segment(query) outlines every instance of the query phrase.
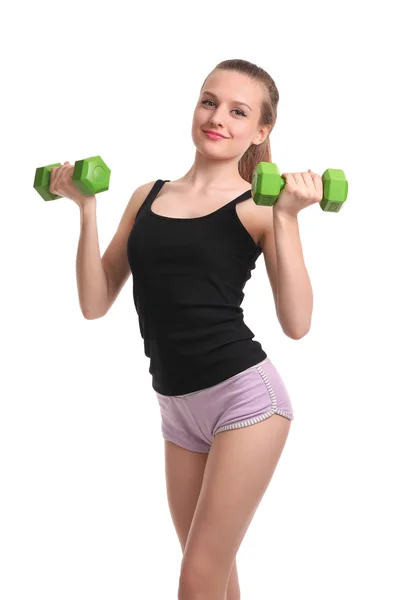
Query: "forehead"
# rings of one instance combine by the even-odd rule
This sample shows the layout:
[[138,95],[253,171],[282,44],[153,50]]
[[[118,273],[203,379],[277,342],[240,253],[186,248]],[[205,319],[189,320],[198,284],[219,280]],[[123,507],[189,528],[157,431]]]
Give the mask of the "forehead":
[[221,98],[230,98],[236,100],[240,99],[250,104],[250,106],[254,106],[259,102],[262,92],[259,84],[255,81],[245,74],[234,71],[222,70],[217,69],[209,75],[202,88],[201,92],[208,90],[214,93]]

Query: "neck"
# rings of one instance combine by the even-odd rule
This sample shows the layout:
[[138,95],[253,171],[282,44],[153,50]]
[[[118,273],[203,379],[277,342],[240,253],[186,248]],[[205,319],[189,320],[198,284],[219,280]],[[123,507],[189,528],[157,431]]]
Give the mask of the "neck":
[[189,170],[179,181],[198,191],[207,190],[217,190],[231,189],[242,185],[246,182],[240,175],[238,169],[238,162],[237,158],[223,160],[211,159],[201,154],[196,150],[195,160],[192,166]]

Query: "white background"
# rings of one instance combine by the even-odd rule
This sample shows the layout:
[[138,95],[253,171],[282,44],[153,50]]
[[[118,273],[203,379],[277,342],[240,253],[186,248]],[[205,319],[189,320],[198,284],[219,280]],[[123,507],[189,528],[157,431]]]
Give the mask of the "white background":
[[310,600],[399,599],[400,586],[395,574],[399,556],[399,351],[398,231],[400,215],[398,176],[399,146],[398,23],[394,18],[395,3],[324,2],[278,3],[237,2],[183,3],[172,1],[166,3],[86,2],[14,4],[5,8],[0,46],[2,59],[1,162],[3,169],[1,234],[2,308],[1,312],[0,501],[0,597],[4,600],[176,599],[181,552],[167,504],[164,469],[164,446],[158,402],[154,393],[133,304],[131,277],[105,319],[86,321],[81,314],[76,290],[75,263],[80,221],[78,207],[68,199],[45,203],[32,187],[36,167],[100,154],[112,170],[110,190],[98,196],[98,229],[102,254],[110,241],[133,190],[152,179],[178,179],[191,167],[195,150],[191,137],[191,118],[203,80],[221,59],[242,58],[260,65],[273,76],[280,93],[278,121],[271,135],[272,159],[282,172],[343,168],[349,181],[349,199],[339,214],[322,212],[317,204],[298,215],[304,255],[314,292],[312,331],[298,342],[286,337],[278,324],[262,255],[246,287],[243,305],[245,320],[281,374],[291,394],[295,417],[282,458],[237,555],[242,600],[306,598]]

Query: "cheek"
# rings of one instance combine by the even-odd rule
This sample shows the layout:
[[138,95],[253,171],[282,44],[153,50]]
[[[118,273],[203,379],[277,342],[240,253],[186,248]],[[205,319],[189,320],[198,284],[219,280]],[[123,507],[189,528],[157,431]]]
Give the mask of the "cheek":
[[191,130],[191,135],[193,140],[199,140],[202,134],[201,130],[203,126],[204,125],[202,121],[200,123],[199,119],[194,116],[193,118]]
[[193,116],[192,123],[192,132],[194,133],[202,126],[202,122],[199,118],[198,114],[194,114]]
[[204,119],[204,118],[199,110],[195,110],[193,114],[192,122],[192,126],[194,127],[198,127],[203,123]]
[[232,128],[232,134],[239,145],[240,144],[246,144],[249,140],[250,136],[249,129],[246,125],[245,123],[237,123],[235,127]]
[[197,109],[196,109],[193,114],[193,121],[195,122],[199,122],[201,118],[201,111],[200,111]]

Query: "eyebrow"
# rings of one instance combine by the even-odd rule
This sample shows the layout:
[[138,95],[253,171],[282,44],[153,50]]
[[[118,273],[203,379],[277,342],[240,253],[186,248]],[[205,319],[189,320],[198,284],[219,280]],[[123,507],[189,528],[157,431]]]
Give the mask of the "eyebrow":
[[[245,103],[240,101],[233,101],[233,104],[240,104],[246,106],[251,111],[252,111],[251,107]],[[203,90],[203,94],[207,94],[212,96],[215,98],[217,98],[217,96],[213,93],[209,91],[205,90],[204,92]]]

